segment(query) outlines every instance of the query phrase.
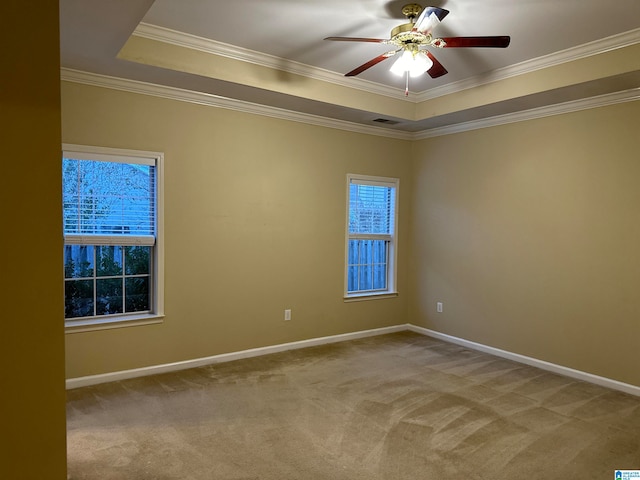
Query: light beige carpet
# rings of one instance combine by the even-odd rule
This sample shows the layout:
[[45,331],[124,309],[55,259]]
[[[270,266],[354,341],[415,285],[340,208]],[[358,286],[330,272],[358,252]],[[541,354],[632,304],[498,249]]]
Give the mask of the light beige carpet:
[[68,392],[68,470],[70,479],[239,480],[334,479],[338,480],[499,479],[613,479],[615,469],[640,469],[640,398],[554,374],[408,332],[404,332],[154,376],[77,389]]

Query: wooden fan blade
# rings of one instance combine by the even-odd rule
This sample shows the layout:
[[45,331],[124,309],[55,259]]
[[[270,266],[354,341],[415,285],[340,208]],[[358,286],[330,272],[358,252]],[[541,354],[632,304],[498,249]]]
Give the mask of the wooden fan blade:
[[486,36],[484,37],[443,37],[442,39],[445,43],[444,48],[471,47],[505,48],[509,46],[510,42],[510,36]]
[[389,40],[383,39],[368,38],[356,37],[327,37],[323,39],[325,40],[336,41],[359,42],[382,43],[386,42]]
[[450,11],[436,7],[425,7],[416,21],[412,30],[414,32],[419,32],[423,34],[427,34],[431,32],[431,30],[445,18]]
[[432,67],[426,72],[432,77],[430,78],[437,78],[442,76],[448,73],[448,72],[444,67],[430,52],[426,50],[422,50],[423,53],[426,54],[433,63]]
[[401,51],[403,49],[398,49],[398,50],[385,53],[376,57],[360,66],[349,72],[344,75],[347,77],[354,76],[359,74],[375,65],[392,56]]

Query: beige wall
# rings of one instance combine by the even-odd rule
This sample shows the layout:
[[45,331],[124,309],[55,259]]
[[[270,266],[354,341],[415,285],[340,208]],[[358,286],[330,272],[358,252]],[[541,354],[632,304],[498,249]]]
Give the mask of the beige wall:
[[[639,386],[638,343],[640,336],[640,212],[640,138],[638,132],[640,101],[425,140],[414,144],[411,267],[408,282],[411,288],[409,321],[437,331]],[[444,313],[435,313],[436,301],[444,302]]]
[[[66,335],[68,378],[191,359],[228,352],[404,323],[407,317],[407,283],[410,164],[410,142],[353,133],[170,100],[63,82],[62,87],[63,142],[165,152],[165,319],[163,324]],[[347,172],[400,178],[400,252],[398,274],[398,298],[350,303],[343,302],[343,271]],[[283,321],[284,308],[292,308],[292,321]]]
[[59,54],[58,39],[58,2],[40,2],[36,9],[30,2],[9,0],[0,3],[2,58],[2,74],[0,78],[0,129],[2,133],[3,167],[0,200],[2,207],[2,270],[0,348],[3,387],[0,400],[2,446],[0,452],[2,478],[32,480],[66,478],[63,302],[61,281],[62,221],[61,210]]
[[[637,245],[640,164],[635,161],[640,144],[634,128],[640,115],[640,101],[413,142],[369,136],[170,100],[63,82],[63,142],[165,152],[165,322],[157,325],[67,335],[67,376],[71,378],[184,360],[269,345],[410,322],[451,335],[640,386],[633,350],[640,335],[640,297],[634,293],[640,277],[640,257]],[[400,177],[400,221],[399,298],[346,304],[342,302],[343,276],[345,176],[348,172]],[[293,321],[282,321],[284,308],[293,309]],[[435,301],[444,302],[444,313],[435,314]]]

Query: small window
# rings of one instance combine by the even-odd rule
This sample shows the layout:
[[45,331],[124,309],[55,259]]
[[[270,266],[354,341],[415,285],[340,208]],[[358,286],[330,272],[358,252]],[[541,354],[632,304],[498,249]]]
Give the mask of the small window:
[[103,325],[115,322],[128,322],[160,316],[162,312],[162,278],[160,212],[160,187],[162,154],[89,147],[65,146],[62,162],[63,180],[64,279],[65,317],[67,326]]
[[396,246],[398,179],[380,177],[349,175],[348,176],[348,213],[346,245],[345,298],[380,295],[396,293],[395,272]]

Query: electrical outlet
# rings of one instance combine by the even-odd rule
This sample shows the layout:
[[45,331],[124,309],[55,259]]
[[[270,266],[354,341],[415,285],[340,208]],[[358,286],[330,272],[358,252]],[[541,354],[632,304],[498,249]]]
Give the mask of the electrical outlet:
[[441,302],[437,302],[437,311],[438,313],[442,313],[443,311],[443,303]]
[[290,321],[291,319],[291,309],[285,309],[284,314],[284,320],[286,321]]

